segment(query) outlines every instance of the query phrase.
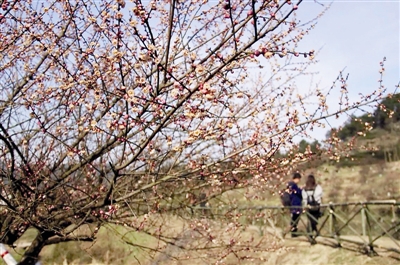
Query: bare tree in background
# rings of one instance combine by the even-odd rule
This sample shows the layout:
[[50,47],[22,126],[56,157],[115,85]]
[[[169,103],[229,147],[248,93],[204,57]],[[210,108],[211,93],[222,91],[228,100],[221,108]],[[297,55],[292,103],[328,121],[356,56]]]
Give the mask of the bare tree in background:
[[[296,46],[314,24],[300,25],[295,15],[303,1],[236,1],[178,0],[155,1],[93,0],[33,1],[1,0],[0,22],[0,138],[2,219],[2,242],[11,245],[29,228],[35,228],[39,233],[22,258],[20,264],[33,264],[45,245],[74,240],[93,240],[99,227],[105,222],[122,224],[151,235],[164,243],[163,247],[174,242],[158,224],[148,222],[152,217],[179,216],[180,211],[200,204],[229,190],[253,186],[263,189],[271,188],[268,181],[273,176],[282,176],[305,157],[273,159],[274,154],[281,148],[291,149],[293,137],[323,123],[326,118],[378,100],[380,91],[352,104],[343,97],[342,108],[336,113],[329,113],[323,92],[318,90],[304,92],[294,81],[297,76],[304,74],[315,55],[313,50],[299,51]],[[231,251],[236,247],[234,240],[227,243],[219,242],[203,221],[193,219],[190,227],[195,227],[204,241],[204,249],[210,241],[218,248]],[[82,235],[74,232],[85,223],[94,227],[93,233]],[[343,96],[347,91],[345,78],[338,78]],[[237,216],[224,216],[226,223],[237,223]],[[306,104],[311,101],[319,102],[313,111]],[[215,262],[226,254],[214,257]]]

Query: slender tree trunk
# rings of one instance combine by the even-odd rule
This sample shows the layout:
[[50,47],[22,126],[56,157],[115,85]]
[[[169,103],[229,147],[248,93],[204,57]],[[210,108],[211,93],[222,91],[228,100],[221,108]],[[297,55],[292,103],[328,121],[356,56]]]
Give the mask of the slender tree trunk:
[[383,150],[385,162],[388,163],[387,152],[385,147]]
[[40,232],[33,241],[29,248],[27,249],[18,265],[35,265],[38,260],[39,255],[42,249],[45,245],[46,240],[55,234],[51,232]]

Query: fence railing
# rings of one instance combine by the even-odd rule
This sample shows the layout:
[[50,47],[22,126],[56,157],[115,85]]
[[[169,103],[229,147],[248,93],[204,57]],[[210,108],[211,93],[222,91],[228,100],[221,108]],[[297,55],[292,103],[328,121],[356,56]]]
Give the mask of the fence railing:
[[[317,220],[311,215],[307,208],[302,208],[298,223],[299,232],[293,233],[302,236],[306,236],[311,242],[316,243],[312,233],[308,231],[309,218],[318,221],[317,232],[317,237],[333,239],[339,247],[344,242],[352,243],[363,246],[363,250],[367,253],[371,254],[375,254],[375,248],[379,248],[395,252],[400,254],[400,203],[393,200],[381,200],[375,201],[320,204],[320,210],[323,215]],[[207,215],[210,218],[225,217],[229,215],[238,217],[242,223],[263,226],[272,226],[279,229],[284,237],[291,231],[290,218],[290,207],[276,206],[242,206],[233,208],[221,207],[217,208],[209,207],[195,207],[191,209],[193,214]]]

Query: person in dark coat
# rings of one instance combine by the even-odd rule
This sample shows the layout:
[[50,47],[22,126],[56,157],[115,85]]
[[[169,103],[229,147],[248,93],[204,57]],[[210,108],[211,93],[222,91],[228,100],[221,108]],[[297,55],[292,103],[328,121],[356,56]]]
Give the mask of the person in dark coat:
[[297,233],[297,226],[300,219],[300,217],[302,210],[302,191],[300,187],[299,189],[298,183],[300,182],[301,178],[301,174],[299,173],[294,173],[293,176],[292,181],[289,182],[287,186],[290,194],[291,204],[291,210],[290,208],[291,214],[291,233],[292,237],[294,237],[299,236],[295,233]]

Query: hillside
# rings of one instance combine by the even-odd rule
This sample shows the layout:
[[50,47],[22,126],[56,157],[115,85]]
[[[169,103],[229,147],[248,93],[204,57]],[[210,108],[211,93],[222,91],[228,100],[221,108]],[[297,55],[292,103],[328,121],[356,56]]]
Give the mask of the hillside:
[[[388,163],[382,162],[374,164],[367,164],[349,167],[336,164],[329,165],[325,164],[313,169],[308,169],[303,172],[303,176],[314,174],[324,190],[324,202],[355,202],[375,200],[386,200],[391,199],[400,200],[400,161]],[[335,248],[320,244],[312,246],[307,242],[273,237],[262,237],[260,234],[271,234],[266,225],[262,229],[267,231],[261,233],[257,227],[250,226],[241,234],[241,238],[251,238],[256,242],[263,240],[264,245],[258,246],[257,251],[249,253],[254,260],[243,260],[240,264],[264,264],[268,265],[277,264],[305,264],[309,265],[330,264],[397,264],[395,259],[384,257],[369,257],[358,252],[343,249]],[[80,243],[74,242],[65,243],[46,247],[41,254],[43,265],[66,264],[90,264],[94,265],[129,264],[149,264],[153,265],[164,264],[180,264],[185,265],[208,264],[203,257],[202,262],[195,262],[191,259],[177,262],[170,259],[162,253],[150,256],[142,249],[124,244],[119,238],[108,230],[102,229],[95,243],[85,242]],[[225,193],[219,201],[235,201],[242,205],[256,204],[261,205],[281,205],[278,196],[267,192],[261,193],[255,189],[243,189]],[[122,227],[114,227],[114,232],[127,236],[134,242],[138,242],[150,248],[161,242],[140,232],[129,231]],[[165,221],[164,225],[170,226],[169,231],[175,236],[183,236],[178,231],[178,225],[184,229],[186,221],[171,218]],[[239,264],[234,254],[228,254],[222,264]],[[167,247],[164,251],[176,254],[177,249]],[[223,223],[216,224],[217,232],[222,229]],[[21,253],[22,249],[16,249],[15,255]],[[300,185],[306,181],[304,176]],[[212,202],[211,207],[217,205]]]
[[[400,179],[399,175],[400,169],[400,161],[388,163],[382,161],[379,163],[354,166],[349,167],[345,166],[324,164],[316,168],[308,169],[301,172],[303,177],[299,185],[301,186],[305,185],[306,177],[309,174],[313,174],[316,178],[317,182],[322,186],[324,192],[323,199],[323,203],[334,202],[332,203],[355,202],[378,200],[400,200]],[[240,189],[227,192],[219,199],[211,202],[212,205],[218,205],[222,202],[227,203],[235,201],[239,205],[259,205],[280,206],[281,202],[275,188],[272,188],[268,193],[268,185],[276,186],[277,184],[282,190],[285,183],[272,179],[270,183],[266,183],[266,187],[254,187],[250,189]],[[287,176],[285,180],[290,180],[291,176]]]
[[338,168],[334,166],[320,166],[319,168],[306,170],[305,175],[313,173],[324,190],[324,202],[352,202],[376,200],[400,199],[400,179],[399,175],[400,169],[400,162],[384,163],[383,163],[350,167],[344,167]]

